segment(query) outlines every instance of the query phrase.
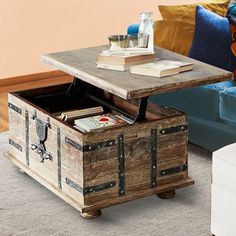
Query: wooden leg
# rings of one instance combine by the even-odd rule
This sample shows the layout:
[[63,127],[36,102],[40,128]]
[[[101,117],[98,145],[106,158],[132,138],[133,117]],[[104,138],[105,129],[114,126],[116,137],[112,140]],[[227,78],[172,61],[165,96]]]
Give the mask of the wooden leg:
[[157,194],[158,197],[162,199],[166,199],[175,197],[176,194],[175,190],[171,190],[169,191]]
[[102,215],[102,213],[100,209],[92,211],[89,212],[81,213],[81,216],[86,219],[94,219]]
[[8,94],[6,93],[0,93],[0,132],[7,131],[8,129]]

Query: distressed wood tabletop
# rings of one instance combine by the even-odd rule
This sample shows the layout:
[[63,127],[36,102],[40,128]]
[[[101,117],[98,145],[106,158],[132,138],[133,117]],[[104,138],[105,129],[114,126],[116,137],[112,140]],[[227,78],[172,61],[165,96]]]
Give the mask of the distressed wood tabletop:
[[163,59],[184,61],[193,63],[193,70],[175,75],[160,78],[141,75],[132,74],[128,71],[124,72],[96,68],[97,55],[103,51],[108,49],[108,45],[100,46],[69,51],[46,54],[41,56],[41,61],[84,81],[120,97],[126,99],[139,98],[159,93],[198,86],[206,84],[214,83],[233,79],[233,76],[231,72],[224,70],[173,52],[158,47],[154,48],[158,59]]

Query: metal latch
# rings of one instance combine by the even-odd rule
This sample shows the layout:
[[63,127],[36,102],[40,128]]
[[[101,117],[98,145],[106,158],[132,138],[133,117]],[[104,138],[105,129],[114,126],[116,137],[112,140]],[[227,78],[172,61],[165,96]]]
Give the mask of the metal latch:
[[41,162],[44,162],[44,160],[51,160],[52,158],[51,153],[46,150],[45,141],[47,140],[48,132],[48,128],[50,128],[50,121],[48,117],[48,119],[45,123],[45,121],[43,121],[37,117],[36,110],[31,118],[36,121],[36,131],[39,141],[31,145],[31,149],[36,151],[40,156],[41,160]]

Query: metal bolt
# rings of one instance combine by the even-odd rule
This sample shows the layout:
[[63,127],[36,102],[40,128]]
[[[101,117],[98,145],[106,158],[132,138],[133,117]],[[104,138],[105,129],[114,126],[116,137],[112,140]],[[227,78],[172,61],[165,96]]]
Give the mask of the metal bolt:
[[33,144],[31,144],[31,148],[32,150],[36,150],[37,149],[37,145]]

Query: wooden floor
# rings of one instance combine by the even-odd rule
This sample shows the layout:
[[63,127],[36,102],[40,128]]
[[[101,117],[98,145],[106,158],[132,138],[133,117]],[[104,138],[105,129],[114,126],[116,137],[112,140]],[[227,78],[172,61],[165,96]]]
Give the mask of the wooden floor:
[[73,77],[68,75],[63,72],[59,71],[53,71],[49,72],[46,72],[34,74],[15,77],[7,78],[0,79],[0,132],[7,131],[8,129],[8,93],[11,92],[19,91],[36,88],[52,86],[58,84],[62,84],[71,82],[73,79]]

